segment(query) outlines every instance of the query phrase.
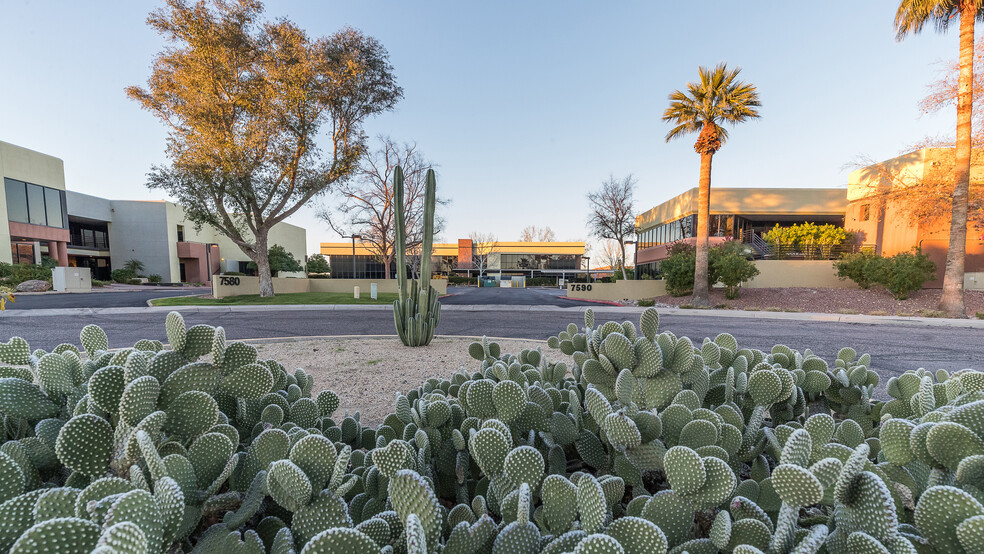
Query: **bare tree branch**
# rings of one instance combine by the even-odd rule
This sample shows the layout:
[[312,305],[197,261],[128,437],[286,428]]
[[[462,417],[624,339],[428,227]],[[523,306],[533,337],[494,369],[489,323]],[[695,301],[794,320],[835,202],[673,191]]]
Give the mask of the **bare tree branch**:
[[608,177],[602,184],[600,189],[588,193],[587,197],[589,204],[590,211],[588,223],[591,234],[602,239],[610,239],[616,241],[619,247],[620,256],[616,265],[622,268],[623,279],[627,278],[625,268],[625,241],[635,234],[634,192],[636,185],[636,179],[630,174],[618,179],[613,175]]

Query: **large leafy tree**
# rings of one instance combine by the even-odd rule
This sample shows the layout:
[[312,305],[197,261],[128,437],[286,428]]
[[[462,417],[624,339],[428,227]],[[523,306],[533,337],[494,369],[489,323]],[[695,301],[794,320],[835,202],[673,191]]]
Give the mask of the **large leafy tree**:
[[227,236],[257,264],[261,297],[274,295],[267,244],[270,229],[353,173],[364,150],[363,120],[393,107],[402,95],[385,49],[378,41],[348,27],[328,37],[312,38],[289,20],[261,21],[263,6],[256,0],[201,0],[192,4],[182,0],[167,0],[166,7],[151,13],[147,23],[165,38],[169,45],[156,56],[147,88],[127,87],[126,94],[169,126],[167,146],[168,165],[152,167],[148,187],[162,189],[184,206],[187,217],[197,225],[211,225]]
[[895,16],[895,27],[899,41],[908,35],[918,33],[930,22],[939,32],[945,32],[954,20],[959,20],[959,73],[957,91],[957,118],[955,160],[949,241],[940,307],[949,317],[965,317],[963,287],[966,246],[972,139],[975,23],[977,19],[984,17],[984,0],[902,0]]
[[741,68],[728,69],[723,63],[712,69],[699,67],[699,81],[688,84],[686,91],[677,90],[669,95],[670,104],[663,115],[663,120],[674,125],[665,137],[667,141],[698,132],[698,138],[694,146],[695,150],[701,157],[701,161],[698,196],[696,264],[692,303],[696,306],[709,306],[708,268],[709,238],[709,210],[712,160],[729,136],[723,125],[735,125],[760,116],[757,109],[761,106],[757,89],[754,85],[738,80]]

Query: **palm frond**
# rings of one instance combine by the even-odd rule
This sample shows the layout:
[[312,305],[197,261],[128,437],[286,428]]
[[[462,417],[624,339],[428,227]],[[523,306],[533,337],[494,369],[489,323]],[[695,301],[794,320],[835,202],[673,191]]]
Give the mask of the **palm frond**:
[[664,112],[662,120],[675,125],[666,135],[666,141],[688,134],[699,133],[706,124],[715,125],[722,143],[727,139],[729,133],[719,124],[726,123],[732,125],[760,116],[757,108],[761,105],[756,86],[738,80],[741,68],[729,68],[722,62],[713,68],[698,67],[699,79],[695,82],[688,83],[684,91],[676,90],[669,95],[670,104]]

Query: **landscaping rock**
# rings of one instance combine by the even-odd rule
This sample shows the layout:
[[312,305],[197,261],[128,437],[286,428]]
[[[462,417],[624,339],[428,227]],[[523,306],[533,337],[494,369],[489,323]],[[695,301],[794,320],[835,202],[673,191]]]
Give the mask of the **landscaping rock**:
[[51,285],[48,281],[42,280],[28,280],[17,285],[15,291],[18,292],[43,292],[51,289]]

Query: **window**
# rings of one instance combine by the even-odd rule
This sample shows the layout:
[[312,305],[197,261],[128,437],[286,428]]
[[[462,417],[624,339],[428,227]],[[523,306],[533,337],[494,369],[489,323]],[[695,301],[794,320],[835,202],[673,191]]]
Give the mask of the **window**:
[[27,223],[28,219],[28,215],[27,198],[25,190],[25,183],[9,179],[5,179],[5,190],[8,218],[11,221]]
[[14,222],[64,228],[67,217],[63,191],[11,179],[4,179],[5,196],[7,204],[8,220]]
[[108,235],[108,226],[106,223],[92,222],[70,221],[69,225],[70,235],[70,245],[74,247],[100,249],[104,250],[109,248]]
[[178,225],[177,228],[177,241],[180,242],[184,242],[184,229],[182,225]]
[[870,204],[864,204],[860,206],[859,215],[859,221],[869,221],[870,217]]
[[11,242],[12,264],[35,264],[34,244],[30,242]]
[[33,225],[45,225],[47,221],[44,199],[44,189],[40,186],[31,184],[27,184],[27,194],[29,213],[29,223]]
[[64,211],[62,207],[61,191],[50,188],[44,188],[46,218],[48,226],[55,227],[64,227],[63,218]]

